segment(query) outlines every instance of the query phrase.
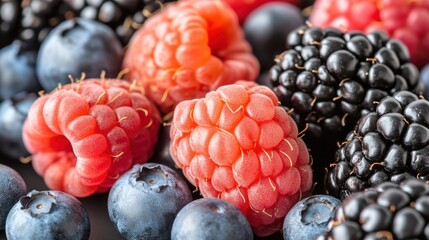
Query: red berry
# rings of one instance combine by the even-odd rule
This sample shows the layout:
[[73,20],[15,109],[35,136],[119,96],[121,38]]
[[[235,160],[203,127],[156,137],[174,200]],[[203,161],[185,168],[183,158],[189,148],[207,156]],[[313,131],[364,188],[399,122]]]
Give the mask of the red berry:
[[65,85],[61,89],[45,95],[36,100],[30,110],[23,127],[23,139],[26,147],[32,155],[32,164],[37,173],[44,177],[45,182],[49,188],[67,192],[78,197],[85,197],[97,192],[108,191],[117,178],[130,168],[135,163],[145,163],[151,155],[157,139],[157,135],[160,125],[160,117],[158,111],[152,103],[142,94],[142,90],[136,88],[125,81],[119,80],[106,80],[92,79],[73,84]]
[[251,48],[244,38],[236,17],[231,8],[222,1],[187,0],[169,4],[161,11],[152,16],[133,36],[125,56],[123,66],[130,71],[125,77],[131,81],[136,80],[145,87],[146,95],[158,105],[164,113],[170,112],[178,102],[187,99],[202,97],[209,91],[217,88],[222,85],[230,84],[238,80],[245,80],[254,81],[259,73],[259,64],[257,60],[251,53]]
[[347,1],[341,0],[318,0],[315,4],[310,19],[314,25],[322,27],[334,27],[346,30],[359,30],[368,33],[374,30],[383,30],[393,38],[399,39],[405,43],[409,49],[411,57],[411,61],[421,68],[429,62],[429,55],[425,53],[429,52],[429,45],[427,40],[429,40],[429,0],[351,0]]
[[284,217],[289,210],[299,199],[302,193],[310,191],[312,184],[312,172],[309,161],[309,155],[306,145],[298,136],[296,124],[283,108],[278,105],[278,100],[274,93],[267,87],[248,83],[244,84],[233,84],[220,87],[215,91],[209,92],[204,98],[184,101],[178,104],[175,110],[170,133],[171,141],[170,152],[175,162],[183,171],[188,180],[199,189],[204,197],[217,197],[230,202],[240,208],[247,217],[255,233],[260,236],[267,236],[281,229]]
[[[269,2],[275,2],[272,0],[223,0],[225,1],[231,6],[236,13],[239,19],[239,22],[243,24],[247,17],[247,16],[257,8],[260,6]],[[278,2],[283,2],[290,3],[295,5],[299,5],[300,0],[275,0]]]

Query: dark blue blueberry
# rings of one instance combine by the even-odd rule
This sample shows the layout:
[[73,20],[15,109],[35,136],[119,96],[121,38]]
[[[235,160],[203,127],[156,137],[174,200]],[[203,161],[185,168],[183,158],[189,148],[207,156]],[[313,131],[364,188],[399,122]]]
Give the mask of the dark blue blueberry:
[[7,216],[10,210],[15,204],[19,199],[22,196],[27,192],[26,185],[22,177],[13,169],[7,166],[0,164],[0,230],[4,230]]
[[37,99],[37,95],[33,93],[28,94],[24,92],[22,92],[0,103],[0,152],[2,152],[6,155],[12,158],[17,159],[28,156],[29,154],[24,145],[22,137],[22,127],[25,120],[27,116],[29,110],[33,103]]
[[320,234],[324,233],[329,221],[333,219],[335,214],[335,211],[341,203],[339,199],[326,195],[315,195],[304,199],[295,204],[285,217],[283,228],[283,236],[285,240],[293,240],[316,239]]
[[275,2],[262,5],[256,9],[249,15],[244,24],[244,28],[245,36],[251,45],[254,53],[260,63],[262,72],[267,70],[275,63],[274,60],[276,56],[286,50],[285,41],[286,43],[286,36],[294,29],[304,24],[304,19],[299,8],[291,4],[282,2]]
[[142,165],[138,164],[119,178],[111,188],[108,199],[108,210],[110,219],[120,233],[127,239],[169,239],[173,222],[178,212],[187,204],[192,200],[192,195],[184,180],[173,170],[165,165],[153,163],[147,163]]
[[19,202],[15,204],[8,214],[6,222],[6,235],[9,240],[38,239],[84,240],[89,239],[90,231],[90,221],[87,213],[80,201],[71,195],[63,192],[53,190],[47,191],[39,191],[33,190],[25,196],[20,198]]
[[423,67],[420,73],[420,81],[422,81],[424,86],[425,91],[424,92],[424,97],[427,99],[429,99],[429,64],[428,64],[424,67]]
[[36,59],[37,53],[33,50],[28,50],[21,41],[16,41],[0,50],[0,101],[11,97],[20,92],[36,92],[41,89],[36,76]]
[[171,240],[190,240],[213,239],[231,240],[244,239],[248,240],[253,239],[253,235],[251,227],[246,218],[240,210],[233,205],[225,201],[215,198],[202,198],[193,201],[184,207],[179,213],[174,221],[171,236]]
[[123,49],[119,40],[111,29],[105,25],[91,20],[77,18],[65,21],[52,30],[43,42],[39,51],[36,68],[39,81],[42,86],[46,91],[50,91],[56,88],[59,84],[64,85],[70,83],[69,75],[79,79],[84,72],[87,78],[99,78],[103,70],[106,78],[115,78],[120,70],[123,56]]

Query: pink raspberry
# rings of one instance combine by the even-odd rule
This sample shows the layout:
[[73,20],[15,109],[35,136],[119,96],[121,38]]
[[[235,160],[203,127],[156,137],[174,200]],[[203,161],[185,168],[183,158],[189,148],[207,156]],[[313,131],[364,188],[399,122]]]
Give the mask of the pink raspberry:
[[204,197],[215,197],[228,201],[241,209],[248,219],[256,235],[261,236],[267,236],[281,229],[285,215],[294,204],[299,200],[303,193],[311,191],[312,185],[312,172],[309,160],[309,155],[306,145],[298,135],[296,124],[283,108],[279,104],[277,97],[269,88],[249,83],[223,86],[206,94],[205,98],[184,101],[178,104],[175,110],[170,133],[171,141],[170,152],[177,166],[181,168],[188,180],[198,188]]
[[44,177],[45,183],[49,188],[67,192],[78,197],[85,197],[97,192],[103,192],[109,190],[117,178],[130,168],[133,164],[146,162],[151,155],[158,136],[157,135],[160,125],[160,119],[159,112],[151,102],[142,94],[142,90],[137,88],[123,80],[106,80],[92,79],[73,84],[66,85],[59,89],[37,99],[31,108],[23,127],[23,138],[25,145],[32,156],[32,164],[37,173]]

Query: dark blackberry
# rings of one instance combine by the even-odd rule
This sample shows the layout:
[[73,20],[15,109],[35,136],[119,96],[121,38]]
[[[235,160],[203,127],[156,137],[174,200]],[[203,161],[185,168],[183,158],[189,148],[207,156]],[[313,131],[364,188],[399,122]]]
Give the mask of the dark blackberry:
[[401,91],[384,98],[377,104],[376,110],[362,117],[353,131],[350,131],[336,153],[336,162],[331,165],[327,172],[326,183],[327,192],[331,195],[344,199],[353,192],[360,191],[386,181],[398,183],[405,179],[414,178],[429,180],[429,101],[419,98],[414,94],[408,91]]
[[138,27],[144,23],[147,18],[157,11],[166,3],[176,1],[174,0],[65,0],[70,3],[79,16],[83,18],[95,20],[104,23],[113,29],[124,45],[128,43],[131,37]]
[[74,18],[76,14],[68,3],[62,0],[29,0],[22,2],[22,18],[21,20],[19,38],[29,46],[34,49],[38,49],[40,45],[50,31],[61,22],[65,20]]
[[0,48],[5,46],[12,42],[15,37],[18,33],[17,29],[18,29],[21,11],[20,10],[21,0],[1,0],[0,3]]
[[335,219],[328,224],[327,233],[317,238],[318,240],[355,239],[377,239],[381,240],[420,239],[429,239],[429,185],[422,181],[414,179],[405,181],[400,184],[387,183],[383,183],[366,191],[355,193],[344,200],[341,206],[337,209]]
[[[419,76],[417,67],[409,62],[409,53],[404,44],[396,40],[390,40],[384,33],[376,31],[367,35],[360,32],[354,31],[345,33],[338,30],[304,26],[290,33],[287,38],[288,49],[276,58],[276,64],[270,69],[270,77],[273,88],[280,100],[282,105],[286,108],[297,123],[299,129],[305,133],[304,139],[311,150],[314,158],[314,166],[319,170],[325,168],[329,159],[333,159],[337,141],[343,138],[353,127],[359,118],[375,109],[374,101],[379,101],[384,97],[401,90],[409,90],[421,95],[424,86],[419,81]],[[320,182],[320,178],[315,180]]]

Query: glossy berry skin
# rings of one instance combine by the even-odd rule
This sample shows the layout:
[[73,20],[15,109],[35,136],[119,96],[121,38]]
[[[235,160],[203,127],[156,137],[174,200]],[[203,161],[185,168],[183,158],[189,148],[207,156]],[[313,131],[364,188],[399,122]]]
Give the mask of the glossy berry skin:
[[15,204],[19,199],[19,198],[27,193],[27,189],[26,184],[21,176],[13,169],[5,165],[0,164],[0,192],[2,193],[0,196],[0,230],[3,230],[5,227],[6,219],[9,212]]
[[348,1],[338,0],[319,0],[315,2],[313,10],[311,14],[310,21],[316,26],[325,27],[333,27],[347,31],[358,30],[367,33],[369,33],[375,30],[380,30],[385,32],[393,39],[397,39],[404,42],[410,51],[411,61],[420,68],[429,62],[429,57],[427,53],[429,49],[428,41],[429,37],[429,1],[425,0],[418,1],[398,0],[352,0]]
[[429,185],[423,181],[415,179],[411,179],[398,184],[387,182],[380,184],[373,188],[360,192],[355,193],[346,198],[336,212],[335,217],[328,225],[327,232],[319,236],[318,240],[369,239],[429,239],[429,233],[428,209],[429,199]]
[[315,239],[322,233],[324,233],[329,222],[334,218],[336,209],[340,206],[341,203],[339,199],[333,197],[328,195],[313,195],[301,200],[294,205],[285,218],[283,226],[283,238],[286,240],[292,240]]
[[178,240],[219,239],[231,240],[238,239],[253,239],[252,230],[249,223],[246,218],[238,208],[228,202],[215,198],[204,198],[195,200],[184,207],[175,218],[171,234],[171,240]]
[[[348,132],[352,130],[359,118],[376,108],[376,103],[386,96],[402,90],[408,90],[420,95],[424,90],[423,84],[419,80],[418,68],[413,64],[409,62],[409,52],[403,43],[394,39],[390,39],[383,32],[377,31],[367,34],[356,31],[344,32],[333,29],[324,29],[313,26],[303,26],[291,32],[286,40],[288,46],[286,51],[279,55],[274,66],[270,69],[270,78],[272,82],[272,88],[283,105],[294,119],[307,145],[312,150],[312,155],[315,159],[312,169],[322,172],[334,158],[337,142],[342,141]],[[323,175],[318,173],[316,180],[319,186],[323,185]]]
[[51,91],[60,85],[64,85],[70,83],[70,75],[74,78],[80,78],[83,72],[87,78],[96,78],[102,76],[102,71],[105,71],[105,78],[115,78],[120,71],[123,54],[123,49],[120,42],[112,30],[108,27],[100,23],[90,20],[76,18],[62,23],[51,31],[41,46],[38,54],[36,68],[37,72],[37,76],[42,86],[47,92]]
[[[226,0],[226,2],[230,5],[237,15],[240,23],[242,24],[246,21],[250,14],[252,14],[259,7],[270,2],[275,2],[271,0],[254,0],[250,1],[236,0]],[[301,0],[281,0],[276,2],[283,2],[292,4],[297,6],[300,1]]]
[[37,52],[33,50],[28,49],[22,41],[16,41],[0,50],[0,100],[3,100],[23,91],[28,92],[38,92],[41,88],[38,82],[36,74],[36,60]]
[[274,60],[276,56],[285,50],[285,45],[284,40],[289,33],[291,31],[304,24],[304,19],[299,8],[296,6],[289,3],[279,2],[270,2],[262,5],[255,9],[247,18],[243,25],[246,38],[252,47],[253,52],[259,61],[261,67],[261,71],[267,71],[275,63]]
[[169,239],[174,219],[179,211],[187,204],[192,201],[192,195],[184,180],[172,169],[164,165],[152,163],[134,165],[133,168],[119,178],[110,191],[108,201],[108,208],[109,216],[118,231],[127,239]]
[[424,97],[427,99],[429,99],[429,64],[425,65],[420,72],[420,81],[424,84],[425,88]]
[[22,1],[21,5],[22,9],[19,27],[18,26],[19,34],[18,39],[24,42],[32,49],[36,51],[38,50],[41,44],[46,38],[50,31],[65,20],[76,18],[76,13],[72,9],[69,3],[63,0],[32,0],[30,1]]
[[216,197],[231,203],[240,209],[247,218],[252,227],[255,234],[259,236],[268,236],[281,229],[284,217],[292,206],[298,201],[301,195],[310,191],[313,183],[308,151],[304,142],[298,136],[297,127],[295,123],[282,107],[278,105],[278,99],[269,88],[249,82],[239,82],[237,83],[220,87],[215,91],[209,92],[205,98],[189,100],[179,103],[175,110],[170,133],[170,153],[178,167],[182,168],[184,174],[191,183],[198,188],[204,197]]
[[22,137],[22,130],[23,124],[28,114],[29,110],[38,96],[33,93],[29,93],[22,92],[0,103],[0,151],[6,155],[17,160],[21,157],[27,157],[29,154],[25,147]]
[[66,193],[58,191],[39,191],[33,190],[26,195],[20,198],[19,202],[17,202],[9,212],[6,222],[6,237],[11,240],[26,239],[47,239],[84,240],[89,239],[90,231],[90,224],[89,217],[85,209],[78,199]]
[[178,103],[184,100],[203,97],[206,93],[223,85],[231,84],[239,80],[254,81],[259,73],[259,63],[251,52],[251,47],[245,39],[232,9],[224,1],[191,0],[187,1],[180,1],[169,4],[158,14],[153,15],[134,35],[127,49],[122,67],[130,71],[124,76],[131,82],[136,81],[144,86],[146,96],[154,102],[164,114],[171,112]]
[[336,152],[336,161],[330,165],[326,177],[326,185],[328,193],[339,198],[344,199],[354,192],[361,191],[384,182],[392,182],[399,183],[407,179],[413,179],[417,178],[425,181],[429,180],[429,168],[428,164],[429,144],[429,101],[422,99],[408,91],[400,91],[381,100],[377,105],[376,111],[369,113],[360,119],[354,130],[351,130]]
[[133,164],[146,162],[152,154],[154,146],[157,141],[160,124],[160,118],[158,110],[142,93],[142,89],[123,80],[89,79],[73,84],[65,85],[60,89],[37,99],[32,106],[23,127],[23,138],[25,146],[32,155],[32,165],[36,172],[44,178],[46,184],[49,188],[66,192],[78,197],[85,197],[97,192],[107,192],[118,177],[131,168]]

